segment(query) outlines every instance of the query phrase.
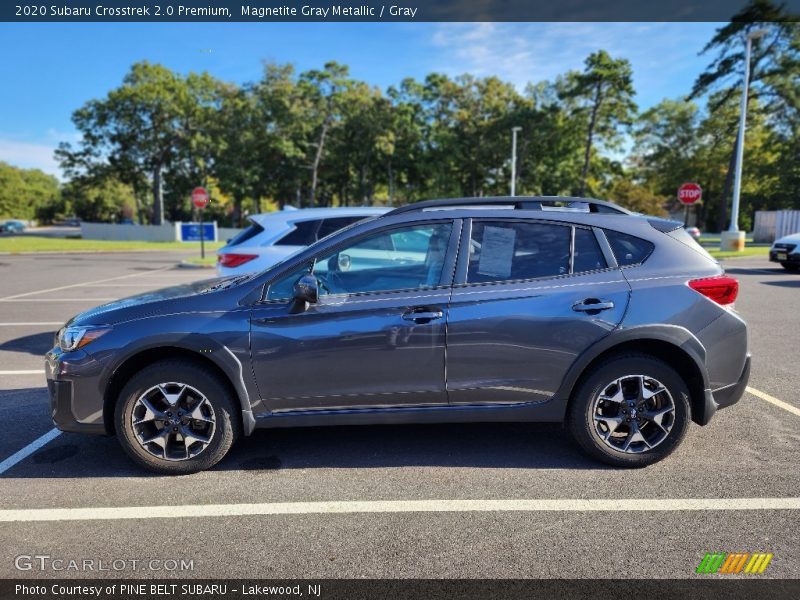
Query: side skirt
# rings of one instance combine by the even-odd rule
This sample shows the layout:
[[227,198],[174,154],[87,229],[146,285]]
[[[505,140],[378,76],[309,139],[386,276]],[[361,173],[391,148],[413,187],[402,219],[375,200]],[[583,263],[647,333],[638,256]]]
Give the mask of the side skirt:
[[393,424],[452,423],[471,422],[563,422],[566,406],[565,400],[551,399],[547,401],[510,404],[404,407],[341,409],[321,409],[274,412],[256,416],[255,428],[271,428],[358,425]]

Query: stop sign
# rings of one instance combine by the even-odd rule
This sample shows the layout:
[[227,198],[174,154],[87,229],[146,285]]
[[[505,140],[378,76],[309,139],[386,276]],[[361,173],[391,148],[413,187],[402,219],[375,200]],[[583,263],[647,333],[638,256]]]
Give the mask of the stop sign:
[[692,205],[700,201],[702,197],[702,190],[701,186],[695,183],[685,183],[678,189],[678,198],[681,203],[685,205]]
[[209,201],[209,196],[207,190],[203,187],[197,187],[193,189],[191,196],[192,203],[199,209],[202,209],[206,207]]

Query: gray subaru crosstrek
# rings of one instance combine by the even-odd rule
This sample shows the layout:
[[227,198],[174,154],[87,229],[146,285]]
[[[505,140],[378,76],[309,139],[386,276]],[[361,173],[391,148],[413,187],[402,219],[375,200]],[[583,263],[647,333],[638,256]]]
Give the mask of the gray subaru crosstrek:
[[641,467],[663,459],[679,445],[692,421],[705,426],[718,409],[738,402],[750,372],[746,324],[733,308],[739,286],[685,231],[680,223],[631,213],[606,201],[552,197],[517,197],[428,201],[409,205],[337,232],[262,273],[177,286],[116,301],[77,315],[63,327],[45,361],[54,423],[64,431],[115,434],[132,460],[157,472],[182,474],[209,468],[222,459],[238,436],[262,428],[332,425],[496,421],[564,421],[579,445],[592,457],[616,466]]

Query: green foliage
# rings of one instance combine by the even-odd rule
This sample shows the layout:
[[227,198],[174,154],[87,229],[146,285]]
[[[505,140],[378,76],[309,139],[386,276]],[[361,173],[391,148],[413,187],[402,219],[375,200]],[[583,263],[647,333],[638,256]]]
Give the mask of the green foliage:
[[[704,109],[686,99],[665,100],[638,116],[630,62],[600,49],[587,57],[583,71],[566,73],[551,82],[531,83],[523,91],[496,77],[429,75],[423,80],[405,79],[384,91],[352,78],[346,66],[331,61],[321,68],[297,73],[291,65],[265,63],[261,78],[241,86],[220,82],[206,73],[179,74],[148,62],[135,63],[119,87],[77,109],[72,118],[83,139],[75,148],[64,143],[56,153],[70,181],[63,195],[22,205],[50,217],[73,210],[86,219],[110,220],[134,213],[144,221],[187,220],[194,216],[188,194],[198,184],[211,190],[211,203],[204,217],[239,226],[248,214],[282,206],[393,205],[432,197],[502,195],[510,190],[511,128],[522,127],[518,140],[517,189],[520,194],[606,196],[636,210],[660,215],[665,204],[674,209],[679,184],[696,180],[704,189],[704,200],[697,213],[704,229],[724,227],[731,186],[731,164],[741,92],[742,34],[756,27],[767,26],[769,35],[754,45],[753,82],[746,137],[741,223],[750,223],[754,209],[798,207],[800,180],[800,28],[796,22],[776,20],[782,13],[766,0],[753,0],[736,19],[721,26],[705,48],[714,58],[695,83],[691,96],[708,100]],[[10,190],[21,188],[14,174],[0,168],[0,212],[8,212]]]
[[621,130],[632,125],[637,109],[633,98],[635,94],[632,78],[632,69],[629,61],[625,59],[613,59],[605,50],[599,50],[586,58],[584,72],[567,74],[563,95],[570,105],[573,113],[585,122],[585,140],[584,158],[578,195],[582,196],[587,188],[594,145],[598,142],[608,149],[618,148],[621,140]]
[[109,177],[96,182],[77,179],[66,184],[62,191],[63,196],[77,217],[84,221],[91,222],[116,222],[125,218],[132,218],[136,201],[134,192],[131,186]]
[[39,217],[39,213],[44,207],[55,206],[60,200],[59,186],[56,178],[36,169],[21,169],[0,161],[0,219],[6,219],[10,218],[28,220]]
[[618,179],[610,190],[608,195],[611,200],[632,211],[655,216],[666,216],[666,212],[663,207],[667,201],[666,197],[655,194],[645,186],[637,184],[627,179]]

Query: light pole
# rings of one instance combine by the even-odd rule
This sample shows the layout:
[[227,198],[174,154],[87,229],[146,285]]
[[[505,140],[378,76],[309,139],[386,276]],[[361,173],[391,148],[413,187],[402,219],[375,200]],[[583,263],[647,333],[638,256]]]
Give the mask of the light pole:
[[523,129],[518,126],[512,127],[512,145],[511,168],[511,179],[510,196],[514,198],[516,189],[516,165],[517,151],[516,153],[517,145],[517,133]]
[[769,32],[765,28],[749,32],[745,38],[745,57],[743,91],[741,100],[740,115],[737,140],[731,220],[728,230],[723,232],[721,236],[721,250],[729,250],[740,251],[744,249],[745,237],[745,232],[740,232],[738,223],[740,199],[742,170],[747,103],[750,74],[750,66],[752,41],[762,37]]

